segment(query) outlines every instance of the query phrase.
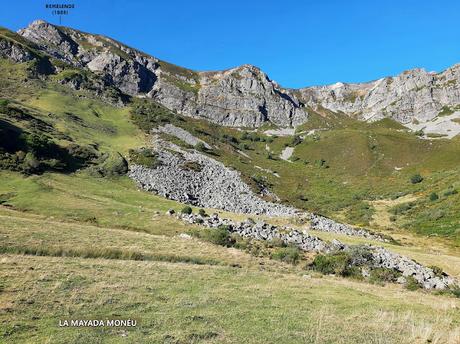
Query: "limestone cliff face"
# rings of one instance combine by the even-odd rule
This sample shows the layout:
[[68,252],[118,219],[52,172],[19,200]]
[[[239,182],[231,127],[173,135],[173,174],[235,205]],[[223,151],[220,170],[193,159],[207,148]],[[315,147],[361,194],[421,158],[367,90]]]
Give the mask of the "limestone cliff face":
[[434,118],[445,108],[453,112],[460,103],[460,65],[456,65],[441,73],[431,73],[421,69],[415,69],[404,72],[398,76],[383,78],[372,82],[359,84],[347,84],[339,83],[327,86],[310,87],[299,90],[300,98],[309,106],[316,108],[320,106],[335,112],[339,111],[362,120],[368,120],[373,121],[388,117],[394,119],[403,124],[408,124],[412,122],[425,122],[430,121]]
[[68,28],[55,26],[38,19],[24,29],[20,30],[19,34],[38,45],[41,49],[54,57],[79,68],[86,68],[100,75],[108,84],[116,86],[123,92],[132,96],[146,96],[154,99],[171,109],[186,116],[204,118],[217,124],[229,126],[257,127],[268,121],[281,126],[292,126],[306,121],[307,115],[300,103],[290,91],[281,88],[256,67],[247,65],[222,72],[196,72],[167,63],[128,47],[112,39],[98,35],[89,34]]
[[[333,85],[309,87],[297,90],[283,89],[258,68],[248,65],[217,72],[197,72],[164,62],[104,36],[85,33],[70,28],[60,27],[38,20],[18,32],[24,38],[32,42],[42,51],[77,68],[86,68],[99,76],[106,86],[114,86],[127,95],[152,98],[172,110],[186,116],[206,119],[219,125],[249,127],[258,127],[268,122],[284,127],[300,125],[308,120],[307,108],[317,109],[324,108],[334,112],[340,112],[360,120],[373,121],[388,117],[415,129],[424,128],[425,122],[435,132],[432,122],[439,114],[448,115],[454,113],[453,118],[448,117],[447,132],[455,125],[460,133],[456,110],[460,110],[460,65],[456,65],[441,73],[429,73],[422,69],[411,70],[394,77],[383,78],[369,83],[353,84],[338,83]],[[28,60],[28,52],[6,42],[0,42],[0,54],[11,55],[19,61]]]

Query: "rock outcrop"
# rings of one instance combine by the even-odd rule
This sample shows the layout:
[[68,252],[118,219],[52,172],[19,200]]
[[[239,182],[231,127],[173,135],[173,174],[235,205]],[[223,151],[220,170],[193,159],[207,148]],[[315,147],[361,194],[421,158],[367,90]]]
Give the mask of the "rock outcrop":
[[247,65],[221,72],[196,72],[161,61],[104,36],[85,33],[69,28],[58,27],[38,19],[17,33],[38,45],[41,49],[56,58],[76,67],[85,68],[100,75],[107,83],[117,87],[123,92],[132,96],[144,96],[152,98],[172,110],[183,115],[205,119],[218,124],[228,126],[257,127],[268,121],[281,126],[292,126],[305,122],[307,114],[292,92],[281,87],[269,79],[267,75],[254,66]]
[[383,78],[372,82],[352,84],[341,83],[325,86],[308,87],[298,90],[300,99],[307,105],[315,109],[322,107],[334,112],[341,112],[361,120],[374,121],[386,118],[391,118],[403,124],[421,123],[430,121],[445,109],[453,112],[460,104],[460,65],[456,65],[440,73],[428,72],[423,69],[415,69],[404,72],[397,76]]

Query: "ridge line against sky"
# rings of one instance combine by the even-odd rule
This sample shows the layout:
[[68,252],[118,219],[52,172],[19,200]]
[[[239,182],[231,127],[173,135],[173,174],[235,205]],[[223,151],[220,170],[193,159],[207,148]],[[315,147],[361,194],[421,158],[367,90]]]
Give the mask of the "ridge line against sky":
[[[254,0],[250,2],[239,0],[217,2],[208,0],[159,2],[135,0],[128,1],[114,0],[62,0],[76,5],[68,16],[63,18],[62,25],[93,33],[105,35],[158,58],[184,67],[199,71],[228,69],[243,64],[256,65],[284,87],[293,88],[342,82],[349,83],[366,82],[398,74],[405,70],[416,68],[439,72],[460,61],[460,27],[457,20],[460,15],[460,2],[447,0],[437,2],[408,0],[404,1],[388,0],[383,2],[326,0],[320,1],[302,1],[288,0],[284,2]],[[15,30],[25,27],[35,19],[42,19],[57,25],[60,20],[45,10],[45,0],[35,0],[24,2],[4,2],[0,17],[0,25]]]

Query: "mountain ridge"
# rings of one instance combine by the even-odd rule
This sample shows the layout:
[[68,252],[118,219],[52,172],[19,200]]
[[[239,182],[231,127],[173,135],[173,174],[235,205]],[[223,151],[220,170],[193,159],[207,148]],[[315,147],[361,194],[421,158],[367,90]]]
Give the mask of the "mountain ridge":
[[[460,85],[460,65],[456,64],[440,73],[429,72],[420,68],[411,69],[394,76],[361,83],[337,83],[330,85],[304,87],[299,89],[283,88],[258,67],[248,64],[220,71],[196,71],[171,64],[107,37],[50,24],[42,20],[35,20],[27,28],[17,31],[21,37],[32,42],[43,52],[76,68],[82,68],[96,74],[107,84],[115,87],[129,96],[151,98],[177,113],[194,118],[202,118],[220,125],[235,127],[249,127],[256,128],[268,123],[281,127],[295,127],[307,122],[310,113],[315,112],[325,115],[323,109],[364,121],[374,121],[389,117],[411,129],[453,137],[460,132]],[[74,80],[70,80],[74,87],[79,87]]]

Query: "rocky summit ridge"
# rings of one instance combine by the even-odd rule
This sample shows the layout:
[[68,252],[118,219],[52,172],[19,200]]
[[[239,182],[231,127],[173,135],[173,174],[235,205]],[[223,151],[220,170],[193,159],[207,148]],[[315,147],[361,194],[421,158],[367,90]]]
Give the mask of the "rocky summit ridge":
[[[440,73],[428,72],[422,69],[409,70],[394,77],[387,77],[372,82],[352,84],[338,83],[333,85],[308,87],[299,89],[289,89],[281,87],[256,66],[244,65],[224,71],[208,72],[198,72],[170,64],[148,55],[105,36],[86,33],[66,27],[56,26],[41,20],[37,20],[18,32],[22,38],[32,42],[37,49],[76,68],[82,68],[99,76],[106,84],[117,88],[126,95],[153,99],[173,111],[186,116],[205,119],[220,125],[240,127],[258,127],[266,123],[271,123],[281,127],[294,127],[306,122],[311,111],[322,113],[324,109],[365,121],[374,121],[386,118],[391,118],[415,130],[427,128],[435,133],[439,124],[445,134],[460,132],[460,82],[460,65],[455,65]],[[7,46],[3,43],[0,48],[19,57],[30,58],[27,54],[20,53],[16,47]],[[78,88],[78,83],[72,82],[72,86]]]

